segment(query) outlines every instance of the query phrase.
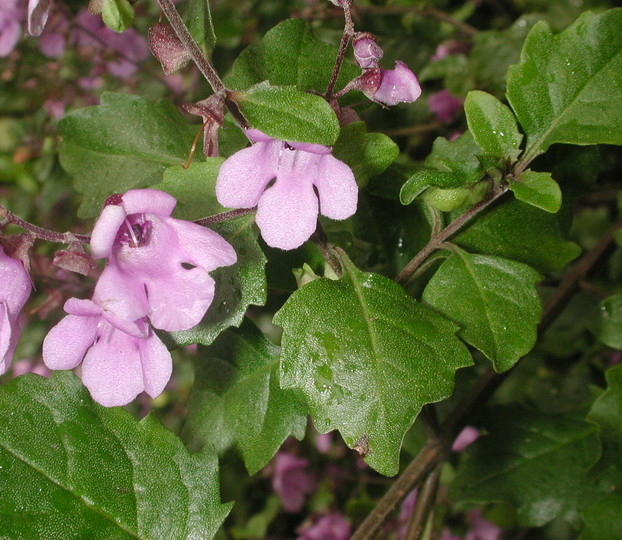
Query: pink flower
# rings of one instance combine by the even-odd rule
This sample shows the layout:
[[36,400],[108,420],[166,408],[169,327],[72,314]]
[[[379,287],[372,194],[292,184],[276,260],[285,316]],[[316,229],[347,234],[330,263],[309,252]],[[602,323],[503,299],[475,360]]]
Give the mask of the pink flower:
[[21,34],[21,21],[23,14],[19,8],[16,0],[2,0],[2,4],[0,7],[0,57],[8,56],[14,48]]
[[16,345],[20,335],[20,331],[17,319],[20,312],[29,297],[32,286],[30,277],[22,262],[6,255],[3,249],[0,245],[0,374],[4,373],[12,361]]
[[340,514],[335,513],[322,516],[318,519],[316,523],[300,532],[302,533],[297,540],[348,540],[350,537],[350,523]]
[[278,452],[274,459],[274,473],[272,481],[272,486],[274,490],[280,498],[285,511],[292,513],[298,512],[304,504],[306,495],[314,490],[315,486],[314,479],[307,470],[308,462],[306,459],[298,458],[288,453],[282,452]]
[[[217,200],[224,206],[234,208],[251,208],[257,205],[256,222],[267,245],[287,250],[295,249],[304,243],[316,229],[318,212],[330,218],[338,220],[346,219],[356,211],[358,194],[357,185],[351,169],[344,163],[333,157],[329,147],[316,144],[280,141],[272,138],[255,129],[248,129],[245,134],[254,143],[251,147],[240,150],[224,162],[219,171],[216,188]],[[267,185],[276,178],[272,186]]]
[[202,226],[169,217],[177,201],[166,192],[150,189],[139,189],[110,197],[95,225],[91,238],[91,247],[94,258],[108,258],[108,262],[95,287],[94,300],[104,309],[123,321],[134,321],[148,315],[154,327],[168,331],[188,329],[200,322],[214,297],[214,280],[207,273],[219,267],[234,264],[237,258],[234,249],[218,234]]
[[452,122],[458,112],[462,110],[463,103],[461,99],[457,98],[445,89],[444,89],[430,95],[428,98],[428,106],[432,113],[443,123],[448,124]]
[[402,102],[412,102],[419,98],[421,94],[421,88],[417,79],[413,72],[408,68],[404,62],[398,60],[395,65],[395,69],[391,70],[385,70],[378,68],[366,69],[361,76],[353,80],[348,86],[352,88],[362,91],[368,98],[377,103],[388,106],[392,106]]
[[64,309],[69,315],[50,330],[43,343],[43,361],[49,369],[73,369],[82,362],[82,379],[95,401],[106,407],[126,405],[143,391],[155,398],[163,391],[172,373],[172,360],[169,351],[149,327],[145,318],[130,322],[121,321],[93,301],[71,298],[65,304]]
[[485,519],[482,515],[480,509],[472,509],[468,515],[468,520],[472,529],[465,535],[465,540],[500,540],[502,531],[500,527]]
[[466,426],[460,433],[455,440],[451,448],[453,452],[461,452],[468,446],[478,439],[480,435],[478,430],[470,426]]

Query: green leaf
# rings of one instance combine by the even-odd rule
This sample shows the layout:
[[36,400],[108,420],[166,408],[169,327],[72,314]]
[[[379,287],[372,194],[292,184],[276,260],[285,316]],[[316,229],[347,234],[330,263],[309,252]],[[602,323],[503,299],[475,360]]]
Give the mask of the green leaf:
[[520,153],[519,147],[523,137],[519,132],[514,115],[511,110],[492,95],[479,91],[471,91],[467,96],[465,102],[465,111],[469,130],[480,147],[487,155],[514,160]]
[[236,444],[240,450],[249,474],[253,474],[266,465],[287,437],[292,435],[299,439],[303,439],[307,421],[306,405],[303,396],[294,390],[282,390],[279,383],[279,348],[269,342],[258,329],[250,323],[245,323],[240,330],[230,330],[224,333],[207,349],[202,349],[204,357],[198,367],[190,400],[188,419],[184,428],[184,438],[194,445],[197,441],[210,443],[220,451],[227,449],[232,444]]
[[353,122],[343,127],[333,148],[333,155],[350,166],[360,187],[366,186],[370,178],[383,172],[397,157],[399,153],[399,147],[387,136],[380,133],[367,133],[365,122]]
[[79,210],[79,216],[85,218],[97,216],[107,196],[115,193],[123,193],[129,189],[149,187],[160,181],[166,168],[186,160],[197,128],[189,125],[174,106],[167,99],[153,103],[141,97],[117,93],[104,92],[101,97],[101,104],[80,109],[65,116],[58,125],[60,139],[60,161],[66,171],[74,177],[74,188],[85,196]]
[[275,87],[262,83],[244,92],[237,92],[232,97],[238,105],[241,111],[253,127],[276,139],[297,142],[306,142],[330,146],[334,144],[339,134],[339,123],[334,112],[328,103],[319,96],[302,92],[292,87]]
[[610,540],[618,538],[622,538],[622,495],[613,493],[603,499],[589,506],[582,512],[582,516],[585,523],[585,528],[578,540]]
[[586,472],[599,455],[599,443],[595,427],[588,423],[565,416],[556,416],[527,411],[519,408],[493,409],[483,427],[490,434],[480,438],[465,451],[466,458],[459,468],[451,490],[452,499],[481,504],[496,502],[506,502],[516,508],[519,525],[529,527],[539,527],[559,516],[571,519],[576,518],[577,508],[586,480]]
[[502,258],[470,254],[456,247],[454,253],[441,265],[427,285],[421,299],[442,314],[460,325],[459,336],[482,352],[493,364],[496,371],[501,372],[508,370],[535,345],[537,328],[542,312],[541,304],[535,285],[541,278],[536,271],[524,264]]
[[344,276],[340,280],[319,279],[311,282],[292,294],[273,321],[284,328],[282,340],[281,385],[285,388],[299,388],[306,396],[316,428],[322,433],[338,428],[349,447],[358,449],[370,466],[387,476],[398,473],[398,459],[402,439],[424,404],[442,400],[452,392],[455,371],[472,363],[469,353],[454,335],[457,327],[409,297],[395,282],[377,274],[364,273],[355,268],[346,256],[341,255]]
[[238,257],[237,264],[221,268],[212,274],[216,281],[216,290],[214,299],[201,323],[190,330],[171,332],[169,335],[178,346],[184,346],[195,343],[210,345],[222,331],[232,326],[238,327],[242,322],[246,311],[250,305],[264,305],[267,297],[267,288],[265,272],[266,258],[257,242],[257,235],[253,228],[254,215],[248,215],[215,225],[210,227],[226,239],[234,248]]
[[607,370],[605,375],[607,382],[607,390],[598,397],[587,416],[588,420],[599,426],[603,449],[601,458],[591,472],[596,479],[604,479],[604,483],[610,490],[622,488],[622,469],[620,465],[620,455],[622,455],[622,366],[618,365]]
[[127,28],[132,26],[134,19],[134,10],[131,4],[126,0],[103,0],[101,13],[103,21],[107,27],[118,33],[124,32]]
[[599,304],[595,317],[591,319],[590,329],[601,343],[615,349],[622,350],[622,294],[616,294],[609,297]]
[[2,471],[0,507],[0,529],[7,538],[128,538],[153,539],[212,538],[231,508],[231,504],[221,504],[216,454],[208,449],[191,456],[179,440],[150,415],[139,422],[121,408],[104,408],[93,402],[75,374],[68,372],[55,372],[50,380],[29,373],[0,387],[0,466]]
[[206,55],[209,56],[216,42],[212,18],[208,0],[186,0],[183,5],[183,10],[181,10],[181,14],[189,32],[193,38]]
[[[225,81],[229,88],[242,90],[264,81],[268,81],[273,85],[295,85],[301,90],[313,90],[317,92],[324,92],[330,79],[338,50],[336,46],[318,40],[313,36],[310,25],[301,19],[287,19],[267,32],[260,44],[246,48],[234,62],[231,72]],[[349,81],[360,74],[360,69],[346,62],[342,67],[336,88],[341,88]]]
[[510,181],[509,187],[517,199],[547,212],[554,213],[558,212],[561,207],[562,199],[562,194],[558,184],[552,177],[551,173],[545,172],[536,172],[528,169],[521,173],[519,179]]
[[522,161],[527,164],[536,156],[546,151],[552,143],[563,143],[585,145],[602,143],[622,144],[622,87],[619,83],[622,69],[622,9],[612,9],[599,14],[585,13],[573,24],[559,35],[554,35],[547,23],[540,22],[535,25],[527,37],[521,56],[520,63],[509,69],[507,79],[507,97],[527,137],[527,149]]
[[166,192],[175,197],[178,202],[172,215],[179,219],[194,220],[225,211],[223,207],[217,202],[215,194],[215,186],[219,169],[225,159],[218,157],[212,157],[203,162],[193,162],[186,170],[180,165],[169,166],[164,172],[163,181],[153,187]]
[[442,137],[438,137],[433,143],[432,152],[429,154],[424,163],[426,167],[454,173],[462,178],[463,184],[476,182],[482,178],[484,174],[484,170],[480,160],[476,157],[482,152],[471,133],[467,131],[456,140],[450,141]]
[[428,188],[432,186],[447,189],[461,187],[464,183],[462,176],[456,173],[431,169],[424,169],[416,172],[405,182],[400,191],[400,202],[405,205],[409,204]]
[[507,258],[520,261],[534,267],[541,272],[550,272],[562,268],[581,253],[581,248],[575,243],[566,240],[559,214],[551,214],[516,200],[509,200],[488,210],[453,239],[455,243],[468,250]]

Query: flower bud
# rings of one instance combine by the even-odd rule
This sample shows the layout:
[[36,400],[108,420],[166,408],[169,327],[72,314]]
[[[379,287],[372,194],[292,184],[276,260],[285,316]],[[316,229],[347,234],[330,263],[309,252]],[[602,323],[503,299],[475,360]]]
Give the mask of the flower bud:
[[363,69],[378,68],[378,62],[383,56],[383,50],[377,43],[376,37],[372,34],[367,32],[357,33],[353,40],[353,45],[355,60],[358,65]]
[[156,23],[150,27],[148,35],[150,48],[153,55],[157,58],[161,65],[165,74],[169,75],[186,65],[191,60],[191,55],[183,45],[170,25],[162,23]]

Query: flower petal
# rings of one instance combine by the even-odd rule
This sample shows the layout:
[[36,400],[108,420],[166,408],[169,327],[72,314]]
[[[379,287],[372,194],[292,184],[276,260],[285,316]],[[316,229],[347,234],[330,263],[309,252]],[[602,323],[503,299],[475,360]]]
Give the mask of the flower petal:
[[151,309],[149,315],[152,325],[156,328],[168,331],[184,330],[194,327],[201,321],[213,299],[215,287],[213,280],[204,269],[197,267],[190,269],[185,269],[181,266],[174,274],[164,279],[144,279]]
[[154,398],[161,394],[170,379],[172,372],[172,358],[170,353],[162,342],[152,331],[146,339],[140,341],[140,354],[144,385],[144,389],[148,395]]
[[128,215],[138,213],[148,213],[155,214],[161,217],[168,217],[172,212],[177,202],[175,198],[167,193],[160,190],[150,189],[137,189],[128,191],[122,195],[124,209]]
[[91,249],[94,259],[109,257],[119,229],[126,217],[126,211],[122,206],[110,204],[104,207],[95,225],[91,235]]
[[170,218],[165,221],[173,227],[178,236],[179,243],[185,255],[184,262],[188,262],[200,267],[209,272],[219,267],[233,265],[237,260],[237,256],[235,251],[231,245],[219,235],[215,232],[207,228],[191,222]]
[[316,177],[314,183],[318,190],[320,206],[320,213],[330,218],[339,220],[348,218],[355,213],[357,207],[358,193],[358,187],[353,173],[348,165],[330,155],[326,155],[321,158]]
[[391,70],[382,70],[382,79],[380,84],[373,96],[373,100],[382,104],[391,106],[401,102],[412,102],[419,98],[421,94],[421,88],[415,75],[407,66],[404,62],[398,60],[395,65],[395,69]]
[[298,150],[289,150],[283,157],[283,161],[275,184],[264,192],[259,202],[256,217],[256,222],[260,229],[262,236],[268,245],[286,250],[295,249],[304,243],[315,230],[317,225],[318,205],[317,197],[313,189],[313,177],[317,172],[317,163],[323,157]]
[[65,302],[64,307],[65,312],[72,315],[83,316],[97,316],[101,315],[102,311],[101,307],[96,304],[91,300],[74,298],[70,298]]
[[220,167],[216,185],[216,194],[218,202],[225,207],[234,208],[251,208],[256,205],[267,184],[276,176],[279,154],[284,148],[284,143],[274,140],[266,142],[257,142],[250,147],[240,150],[228,158]]
[[125,405],[133,400],[138,394],[144,390],[143,376],[139,349],[141,340],[126,334],[103,322],[105,326],[100,333],[95,343],[85,356],[82,367],[82,379],[94,400],[106,407]]
[[125,274],[115,265],[109,262],[100,277],[95,287],[93,299],[103,309],[119,319],[132,322],[145,316],[150,312],[145,291],[141,282]]
[[101,316],[88,316],[68,315],[49,331],[44,340],[42,348],[43,361],[49,369],[58,370],[74,369],[83,359],[87,350],[94,342],[98,326],[101,320]]
[[12,358],[12,354],[8,354],[11,348],[12,329],[8,311],[5,302],[0,302],[0,375],[4,373],[10,364]]

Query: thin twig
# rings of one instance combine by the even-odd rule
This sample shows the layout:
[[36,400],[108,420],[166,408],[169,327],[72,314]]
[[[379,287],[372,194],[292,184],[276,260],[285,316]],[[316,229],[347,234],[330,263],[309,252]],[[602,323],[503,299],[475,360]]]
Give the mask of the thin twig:
[[421,540],[425,531],[429,519],[430,513],[434,507],[436,500],[442,464],[438,463],[423,483],[417,497],[416,503],[409,521],[407,531],[404,540]]
[[86,243],[90,243],[90,235],[77,234],[69,232],[61,233],[40,227],[30,223],[20,218],[0,204],[0,216],[5,218],[7,223],[11,223],[20,227],[30,232],[37,238],[52,242],[65,244]]
[[185,48],[190,54],[193,60],[212,88],[214,92],[224,95],[226,92],[226,88],[213,66],[203,53],[194,39],[190,34],[186,26],[178,12],[172,0],[157,0],[160,7],[164,13],[173,29]]
[[446,227],[437,234],[432,237],[426,246],[423,247],[403,269],[396,278],[396,282],[403,285],[407,282],[417,269],[426,259],[435,250],[450,237],[457,232],[470,220],[489,206],[493,202],[503,195],[507,191],[507,187],[503,186],[499,186],[492,191],[488,196],[453,221]]
[[351,0],[343,0],[342,5],[344,12],[345,22],[344,29],[330,80],[324,95],[326,99],[330,99],[333,95],[333,92],[343,63],[348,44],[354,33],[354,24],[352,20],[350,8],[351,6]]
[[207,226],[237,218],[251,213],[257,210],[255,206],[251,208],[245,208],[237,209],[217,214],[200,219],[194,220],[194,223],[205,226]]

